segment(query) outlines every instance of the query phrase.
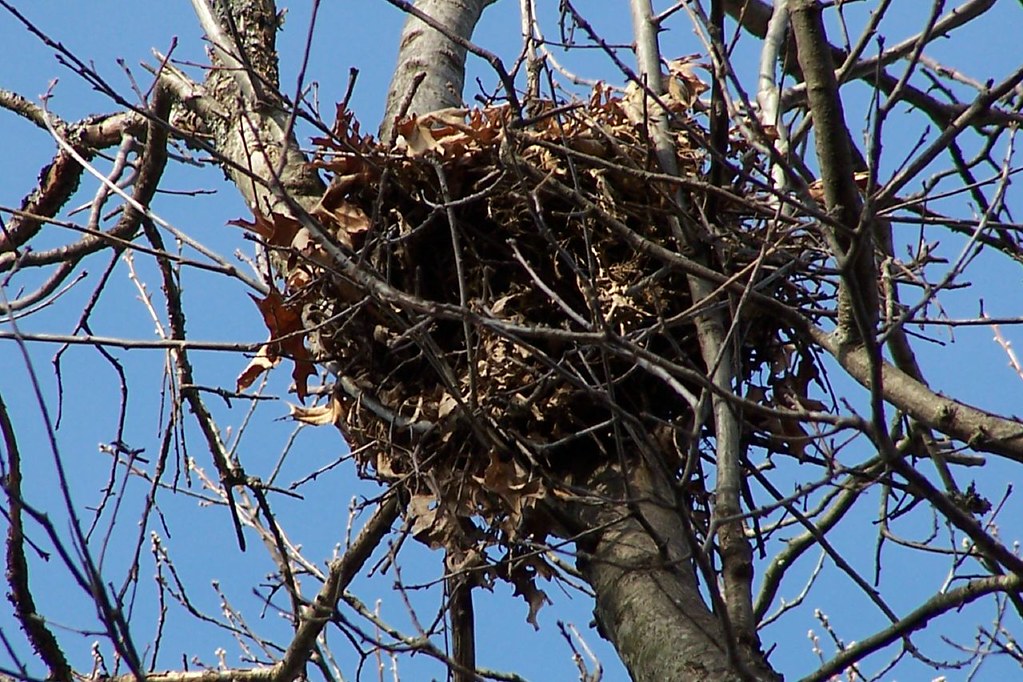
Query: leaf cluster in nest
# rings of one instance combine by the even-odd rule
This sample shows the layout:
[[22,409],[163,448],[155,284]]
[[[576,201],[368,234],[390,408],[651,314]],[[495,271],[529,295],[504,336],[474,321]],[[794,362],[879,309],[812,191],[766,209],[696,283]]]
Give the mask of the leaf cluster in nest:
[[[599,87],[589,102],[570,107],[543,106],[527,125],[513,125],[506,108],[447,111],[400,122],[398,144],[385,145],[361,134],[349,111],[340,111],[332,137],[320,139],[316,165],[333,176],[328,190],[311,214],[346,258],[340,264],[299,220],[276,214],[245,224],[286,258],[284,288],[259,303],[274,340],[239,380],[242,388],[282,355],[293,358],[299,397],[304,397],[310,361],[328,364],[338,381],[326,405],[294,408],[294,418],[308,423],[334,423],[342,430],[366,475],[402,486],[412,531],[422,542],[447,549],[449,567],[510,579],[531,603],[531,617],[543,599],[533,580],[551,568],[531,550],[553,531],[544,501],[572,495],[572,486],[603,463],[654,447],[672,471],[681,468],[691,436],[700,433],[692,403],[706,383],[693,319],[708,306],[720,307],[729,318],[736,302],[726,293],[707,301],[692,301],[685,274],[656,254],[636,247],[632,234],[682,254],[693,249],[716,270],[751,281],[761,278],[768,294],[788,296],[783,277],[772,285],[755,265],[764,228],[763,214],[751,201],[716,199],[715,240],[695,246],[683,243],[674,216],[703,212],[713,189],[701,184],[708,162],[701,128],[689,114],[687,102],[668,99],[679,122],[673,133],[682,184],[661,174],[648,139],[644,107]],[[741,320],[733,336],[747,377],[781,354],[777,322],[760,314]],[[734,197],[752,196],[753,191],[736,180]]]

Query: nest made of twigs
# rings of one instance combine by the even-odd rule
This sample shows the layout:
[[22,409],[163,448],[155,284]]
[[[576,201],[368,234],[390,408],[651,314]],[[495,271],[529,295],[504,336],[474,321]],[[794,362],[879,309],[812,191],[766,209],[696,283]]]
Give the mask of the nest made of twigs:
[[[533,574],[549,570],[533,553],[527,563],[510,560],[526,542],[542,540],[550,530],[544,515],[531,513],[550,495],[567,495],[571,485],[639,439],[657,443],[669,469],[680,468],[690,435],[701,432],[689,397],[700,393],[704,367],[693,321],[708,306],[719,306],[730,320],[735,303],[727,293],[709,301],[692,301],[686,274],[642,243],[694,256],[725,275],[739,275],[779,299],[802,295],[785,277],[770,279],[778,265],[761,259],[765,217],[752,186],[734,179],[728,197],[701,184],[709,163],[702,129],[684,103],[676,103],[673,137],[681,181],[663,175],[650,143],[645,112],[602,88],[586,103],[558,109],[548,104],[528,124],[514,123],[507,107],[449,111],[400,122],[398,144],[386,145],[362,135],[349,112],[340,111],[332,137],[320,139],[316,165],[331,175],[331,185],[312,215],[348,261],[340,264],[300,221],[277,215],[246,224],[287,257],[285,288],[259,303],[274,338],[288,338],[262,355],[291,355],[300,397],[313,362],[328,363],[338,382],[328,404],[294,410],[299,421],[337,424],[356,453],[364,475],[403,486],[413,534],[449,551],[451,567],[494,565],[538,606]],[[754,312],[740,318],[731,339],[746,377],[778,359],[783,343],[777,320]],[[695,247],[680,239],[678,215],[698,225],[713,201],[714,235]],[[495,545],[509,550],[502,560],[487,554]],[[751,151],[736,145],[731,152],[748,160]]]

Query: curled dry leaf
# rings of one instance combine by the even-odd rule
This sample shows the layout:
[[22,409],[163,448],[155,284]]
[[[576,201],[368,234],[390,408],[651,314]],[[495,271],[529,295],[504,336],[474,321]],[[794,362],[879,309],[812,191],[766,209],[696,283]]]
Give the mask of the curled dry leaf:
[[415,494],[410,497],[406,510],[406,517],[413,522],[410,531],[415,538],[421,538],[432,528],[436,517],[436,501],[432,494]]
[[412,522],[411,533],[418,540],[433,548],[458,548],[465,540],[463,531],[457,516],[449,506],[443,502],[438,502],[433,493],[413,495],[406,510],[408,517]]
[[[536,617],[541,608],[546,604],[552,603],[545,592],[536,586],[536,578],[539,573],[546,578],[553,574],[553,570],[541,559],[537,562],[515,558],[507,560],[509,574],[508,579],[514,587],[514,595],[524,597],[529,605],[527,620],[535,629],[540,629]],[[538,564],[543,565],[544,569],[538,572]]]
[[443,419],[453,412],[458,407],[458,403],[454,397],[445,391],[443,396],[439,402],[438,407],[438,414],[437,412],[438,419]]
[[439,152],[442,148],[435,138],[430,127],[417,119],[413,118],[399,123],[397,127],[399,135],[399,143],[403,142],[410,156],[421,156],[429,152]]
[[267,244],[274,247],[285,248],[291,247],[297,233],[302,227],[298,220],[279,213],[272,213],[269,218],[256,213],[254,223],[243,219],[231,220],[228,224],[238,226],[264,239]]
[[504,461],[495,451],[491,451],[489,463],[482,478],[475,478],[486,489],[500,496],[506,509],[507,517],[501,525],[506,534],[513,539],[519,534],[518,530],[522,523],[525,511],[534,506],[546,497],[547,491],[539,478],[531,477],[524,467],[514,460]]
[[435,154],[447,159],[465,159],[495,142],[501,135],[505,112],[490,110],[470,110],[454,108],[438,111],[400,121],[397,125],[398,140],[395,147],[412,159],[428,154]]
[[273,368],[279,361],[279,357],[275,356],[271,358],[270,353],[269,344],[264,344],[260,348],[256,355],[237,378],[236,383],[236,392],[241,392],[250,387],[259,376]]
[[340,425],[345,413],[343,403],[335,396],[331,396],[329,402],[323,405],[308,407],[297,405],[289,404],[289,415],[293,420],[303,423],[317,426],[331,424]]
[[252,297],[263,316],[264,321],[270,332],[270,339],[260,350],[256,357],[237,378],[237,390],[241,391],[247,388],[262,374],[277,365],[281,357],[288,357],[294,362],[293,377],[297,394],[300,400],[304,400],[307,394],[307,380],[315,371],[311,356],[304,343],[305,333],[300,316],[285,303],[279,292],[273,290],[268,296],[262,299]]
[[516,585],[516,596],[521,595],[527,599],[529,606],[529,611],[527,617],[527,621],[537,630],[539,630],[539,625],[536,617],[541,608],[546,604],[552,603],[544,591],[536,587],[535,582],[528,583],[524,589]]
[[[311,212],[313,216],[322,222],[341,244],[349,248],[357,248],[361,246],[365,235],[371,227],[371,220],[363,210],[345,199],[348,190],[345,182],[332,184]],[[348,178],[354,183],[356,178],[366,183],[370,176],[363,171]]]
[[674,102],[687,109],[693,108],[701,95],[709,89],[709,85],[696,75],[695,69],[699,67],[706,68],[696,60],[700,55],[689,55],[668,62],[668,87],[669,95]]

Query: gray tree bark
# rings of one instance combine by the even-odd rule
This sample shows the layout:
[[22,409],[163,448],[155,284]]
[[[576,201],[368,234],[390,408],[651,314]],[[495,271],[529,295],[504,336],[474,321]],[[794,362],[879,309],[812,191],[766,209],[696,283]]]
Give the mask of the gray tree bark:
[[580,543],[579,567],[596,595],[595,617],[603,635],[613,643],[635,682],[661,682],[667,680],[731,681],[736,680],[774,681],[781,678],[766,665],[760,652],[738,643],[718,614],[710,612],[701,595],[694,569],[694,554],[686,539],[686,523],[677,510],[670,483],[660,474],[638,464],[630,467],[626,477],[615,465],[599,471],[587,481],[587,488],[599,499],[617,502],[564,510],[581,524],[575,531],[588,534],[591,539]]
[[276,50],[277,12],[274,0],[229,0],[220,4],[207,0],[191,0],[200,24],[213,46],[214,64],[222,68],[212,69],[203,87],[197,86],[173,68],[165,68],[164,81],[173,90],[204,128],[196,132],[212,138],[214,146],[224,160],[223,168],[251,208],[268,215],[272,212],[291,213],[282,197],[286,195],[308,210],[319,200],[326,188],[316,171],[309,166],[294,134],[290,117],[279,97],[278,56]]
[[422,114],[446,108],[461,106],[467,50],[448,37],[454,35],[469,40],[484,9],[495,0],[419,0],[414,7],[447,28],[444,33],[433,28],[417,17],[410,15],[402,32],[398,60],[388,92],[384,117],[380,127],[379,138],[386,141],[391,137],[396,118],[409,114]]

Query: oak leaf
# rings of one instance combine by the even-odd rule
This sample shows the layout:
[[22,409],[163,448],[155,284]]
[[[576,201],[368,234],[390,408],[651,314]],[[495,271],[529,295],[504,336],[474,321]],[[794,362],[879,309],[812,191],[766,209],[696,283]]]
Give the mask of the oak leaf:
[[252,297],[263,316],[264,322],[270,332],[270,339],[260,350],[256,357],[237,379],[237,390],[241,391],[249,387],[262,374],[277,365],[281,357],[289,357],[294,363],[292,376],[295,381],[296,392],[300,400],[304,400],[307,395],[307,380],[315,371],[311,356],[304,343],[305,331],[299,314],[285,303],[279,292],[272,290],[268,296],[262,299]]
[[341,402],[336,396],[332,396],[329,402],[323,405],[308,407],[297,405],[289,404],[289,415],[293,420],[312,425],[340,424],[344,415],[344,408]]

